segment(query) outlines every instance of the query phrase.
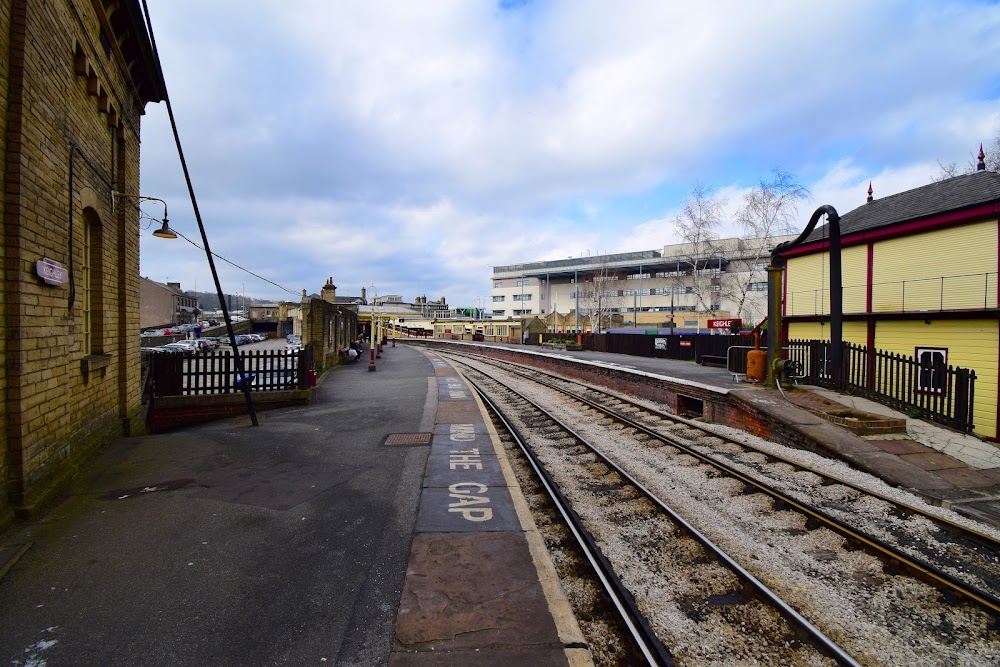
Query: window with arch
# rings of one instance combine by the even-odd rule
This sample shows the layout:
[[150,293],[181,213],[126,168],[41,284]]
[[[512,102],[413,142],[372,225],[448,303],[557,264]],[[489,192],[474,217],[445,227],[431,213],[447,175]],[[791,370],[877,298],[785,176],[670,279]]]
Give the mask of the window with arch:
[[87,354],[102,354],[104,350],[105,329],[104,314],[105,289],[104,291],[105,265],[103,257],[104,245],[103,227],[100,217],[94,209],[89,207],[84,209],[83,222],[83,255],[81,283],[81,303],[83,314],[82,332],[84,337],[83,352]]

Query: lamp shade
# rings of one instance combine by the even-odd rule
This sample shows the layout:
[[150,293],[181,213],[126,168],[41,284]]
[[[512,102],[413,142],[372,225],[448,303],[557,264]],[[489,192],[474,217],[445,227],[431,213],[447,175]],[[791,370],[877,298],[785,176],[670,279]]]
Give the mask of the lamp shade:
[[153,231],[153,236],[168,239],[176,239],[178,234],[168,226],[168,221],[165,217],[160,228]]

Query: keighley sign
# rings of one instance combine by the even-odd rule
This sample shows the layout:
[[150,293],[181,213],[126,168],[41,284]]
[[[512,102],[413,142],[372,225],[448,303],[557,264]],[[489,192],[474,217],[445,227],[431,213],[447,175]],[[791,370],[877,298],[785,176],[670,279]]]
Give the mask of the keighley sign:
[[54,260],[46,258],[37,261],[35,265],[35,272],[45,283],[55,286],[60,286],[66,284],[68,277],[67,271],[64,267]]

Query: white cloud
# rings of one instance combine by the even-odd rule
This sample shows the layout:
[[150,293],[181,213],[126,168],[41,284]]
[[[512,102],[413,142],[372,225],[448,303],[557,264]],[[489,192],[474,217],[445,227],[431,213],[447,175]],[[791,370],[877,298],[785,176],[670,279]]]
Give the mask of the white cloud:
[[[448,288],[452,301],[488,289],[490,265],[581,255],[585,252],[655,249],[675,240],[671,224],[691,183],[698,179],[728,193],[733,208],[744,190],[775,166],[794,173],[814,192],[809,206],[832,202],[842,213],[863,202],[869,178],[879,196],[925,183],[938,171],[936,161],[960,161],[1000,131],[995,61],[1000,57],[1000,7],[981,2],[687,3],[552,0],[502,9],[495,3],[466,1],[332,3],[316,0],[285,3],[175,0],[153,9],[152,17],[167,83],[215,251],[275,272],[274,282],[315,291],[332,272],[337,284],[383,282],[402,294]],[[195,229],[162,105],[150,105],[143,120],[143,191],[171,198],[172,222]],[[144,243],[143,268],[170,274],[182,266],[175,253]]]

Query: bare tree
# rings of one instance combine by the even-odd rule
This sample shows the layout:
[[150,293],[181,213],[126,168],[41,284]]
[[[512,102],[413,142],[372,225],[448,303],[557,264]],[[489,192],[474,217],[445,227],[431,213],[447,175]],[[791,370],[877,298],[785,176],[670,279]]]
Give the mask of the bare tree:
[[765,263],[776,242],[775,237],[792,233],[800,202],[809,199],[810,192],[799,183],[793,175],[779,168],[772,168],[769,180],[762,179],[744,195],[743,202],[737,213],[737,221],[743,231],[738,252],[744,259],[746,272],[738,271],[729,275],[723,288],[727,297],[737,304],[737,315],[746,321],[757,322],[763,317],[763,308],[757,299],[748,299],[748,293],[766,279]]
[[712,287],[717,287],[721,267],[713,265],[712,261],[718,254],[718,229],[722,220],[722,213],[726,202],[708,186],[698,181],[674,221],[676,232],[682,242],[676,260],[682,276],[674,275],[674,294],[681,294],[679,309],[690,309],[705,312],[718,310],[720,295]]
[[619,286],[619,281],[623,279],[623,274],[608,267],[606,263],[602,263],[599,267],[585,277],[579,286],[581,310],[589,316],[592,329],[597,334],[613,325],[614,317],[625,304],[624,287]]
[[[977,170],[978,160],[978,152],[971,153],[967,161],[961,165],[957,162],[943,163],[937,160],[940,171],[936,176],[932,176],[932,181],[937,182],[960,175],[965,175],[973,173]],[[995,172],[1000,171],[1000,134],[998,134],[988,146],[984,144],[983,149],[985,156],[985,166],[986,170]]]

